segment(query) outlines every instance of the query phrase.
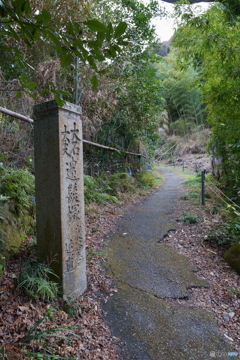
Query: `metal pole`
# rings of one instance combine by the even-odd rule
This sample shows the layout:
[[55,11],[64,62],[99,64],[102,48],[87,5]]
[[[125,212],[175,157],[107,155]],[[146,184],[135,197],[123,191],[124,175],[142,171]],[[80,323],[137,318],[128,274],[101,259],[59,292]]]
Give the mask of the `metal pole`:
[[27,122],[32,123],[34,122],[34,120],[28,117],[18,113],[12,111],[2,107],[0,107],[0,112],[5,114],[19,119]]
[[204,205],[205,205],[205,174],[206,170],[204,170],[200,173],[202,174],[201,179],[201,204]]

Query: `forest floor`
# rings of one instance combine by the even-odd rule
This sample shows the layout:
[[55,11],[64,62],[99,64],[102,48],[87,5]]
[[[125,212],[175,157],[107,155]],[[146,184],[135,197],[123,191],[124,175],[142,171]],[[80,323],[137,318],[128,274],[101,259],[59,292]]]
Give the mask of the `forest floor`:
[[[130,200],[124,199],[121,206],[113,205],[102,207],[92,206],[86,217],[87,237],[86,236],[88,256],[87,260],[88,290],[76,302],[70,299],[64,300],[59,299],[51,303],[32,300],[15,289],[13,275],[18,273],[21,261],[28,258],[32,253],[33,249],[29,246],[29,242],[24,244],[22,248],[8,263],[0,283],[0,345],[2,353],[2,359],[46,359],[51,358],[62,359],[115,360],[119,359],[118,339],[113,337],[103,320],[103,313],[99,300],[99,291],[111,297],[117,290],[112,284],[112,280],[106,273],[102,264],[105,260],[101,252],[101,246],[104,241],[104,235],[115,228],[117,222],[134,202],[140,201],[139,196]],[[188,225],[178,221],[176,231],[170,232],[163,242],[171,246],[179,253],[187,257],[191,263],[198,269],[198,276],[206,280],[210,285],[209,289],[202,288],[189,290],[191,295],[188,300],[171,300],[185,306],[195,306],[203,308],[215,314],[221,331],[226,340],[240,353],[240,276],[224,262],[222,255],[225,249],[208,240],[208,234],[222,221],[219,214],[213,212],[214,205],[210,198],[204,207],[182,198],[178,199],[178,207],[172,216],[175,220],[180,218],[182,213],[190,213],[195,215],[201,220],[194,224]],[[40,337],[40,331],[46,331],[52,333],[51,329],[62,327],[59,333],[63,337]],[[44,318],[44,321],[36,328],[37,322]],[[34,353],[39,355],[26,355],[26,351]]]

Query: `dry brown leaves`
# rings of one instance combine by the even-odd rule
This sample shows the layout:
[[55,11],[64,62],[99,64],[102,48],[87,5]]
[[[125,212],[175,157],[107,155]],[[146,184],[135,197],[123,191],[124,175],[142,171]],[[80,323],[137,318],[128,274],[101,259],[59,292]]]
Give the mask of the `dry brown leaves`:
[[218,214],[211,214],[211,204],[204,206],[194,205],[179,199],[178,208],[173,216],[175,219],[179,219],[181,213],[185,212],[197,215],[201,220],[199,223],[188,225],[178,222],[176,232],[171,232],[164,240],[165,243],[173,247],[177,252],[186,256],[191,264],[197,271],[197,276],[206,280],[209,284],[209,289],[199,288],[193,288],[189,290],[189,300],[177,300],[176,303],[186,306],[194,306],[201,307],[211,312],[215,315],[221,331],[226,341],[233,345],[240,354],[240,276],[224,261],[223,256],[224,249],[207,240],[209,231],[217,226],[220,222],[220,218]]
[[[101,208],[94,206],[89,207],[89,213],[86,217],[86,230],[87,264],[88,288],[85,294],[76,301],[67,303],[60,299],[50,304],[39,301],[34,301],[27,297],[22,295],[15,289],[12,275],[18,273],[21,261],[29,257],[31,252],[26,242],[20,251],[8,263],[3,277],[0,281],[0,347],[2,351],[1,355],[3,359],[20,360],[27,358],[25,350],[37,353],[41,353],[43,349],[47,348],[49,354],[84,360],[119,360],[117,340],[112,337],[109,328],[105,325],[99,299],[99,292],[111,295],[116,291],[111,284],[111,279],[105,272],[101,264],[104,260],[99,249],[103,241],[103,235],[113,229],[117,219],[122,216],[123,206],[126,211],[126,200],[122,202],[122,206],[110,205]],[[31,328],[44,316],[45,320],[37,327],[37,332],[47,330],[58,327],[67,327],[72,334],[60,331],[64,338],[50,337],[40,340],[34,340],[29,343],[25,344],[26,336]],[[48,308],[53,308],[51,318],[47,317]],[[138,199],[131,198],[131,204]],[[72,341],[66,340],[68,336]]]

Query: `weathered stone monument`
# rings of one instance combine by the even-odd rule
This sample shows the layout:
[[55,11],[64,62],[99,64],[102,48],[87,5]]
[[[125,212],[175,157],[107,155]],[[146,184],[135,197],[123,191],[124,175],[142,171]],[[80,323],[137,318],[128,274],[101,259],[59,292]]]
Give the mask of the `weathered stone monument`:
[[76,297],[84,292],[86,288],[86,266],[85,243],[84,208],[83,161],[82,132],[82,125],[80,117],[81,108],[73,104],[67,103],[62,107],[58,106],[54,100],[34,106],[34,112],[35,116],[34,127],[36,194],[37,240],[37,251],[39,261],[48,263],[58,277],[58,281],[64,296]]

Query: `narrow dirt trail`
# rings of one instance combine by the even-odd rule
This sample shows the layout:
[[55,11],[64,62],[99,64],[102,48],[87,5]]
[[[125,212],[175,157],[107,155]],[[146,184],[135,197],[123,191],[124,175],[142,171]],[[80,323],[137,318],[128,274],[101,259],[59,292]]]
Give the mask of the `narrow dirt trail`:
[[114,336],[120,338],[121,344],[121,355],[124,360],[184,360],[202,360],[214,358],[229,359],[228,352],[232,350],[225,342],[218,330],[216,322],[212,314],[203,309],[179,306],[171,299],[187,299],[189,295],[188,290],[192,287],[208,287],[207,283],[197,277],[196,269],[192,268],[185,257],[177,253],[170,247],[161,243],[161,239],[176,226],[170,218],[176,204],[183,178],[171,170],[160,168],[160,172],[166,179],[157,192],[147,198],[140,204],[134,206],[131,211],[124,216],[118,224],[118,228],[116,232],[108,234],[107,245],[104,250],[109,270],[114,276],[118,290],[119,291],[102,306],[106,312],[106,321],[110,327]]

